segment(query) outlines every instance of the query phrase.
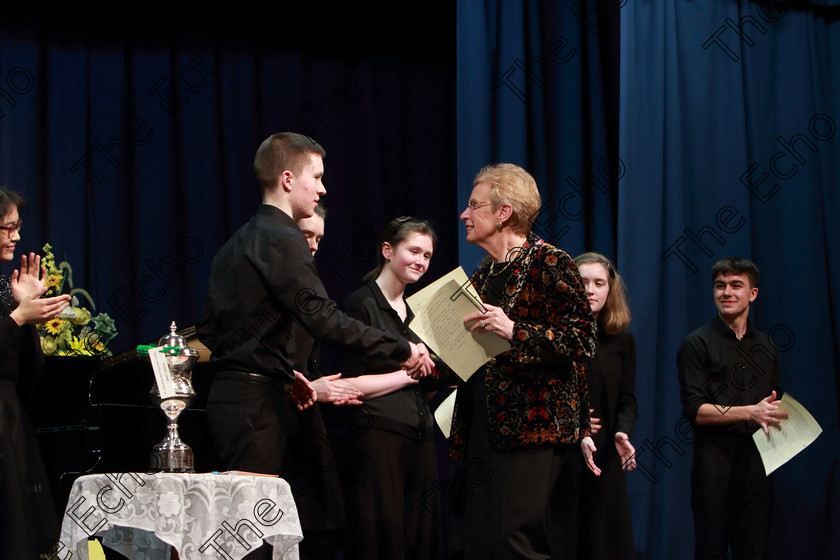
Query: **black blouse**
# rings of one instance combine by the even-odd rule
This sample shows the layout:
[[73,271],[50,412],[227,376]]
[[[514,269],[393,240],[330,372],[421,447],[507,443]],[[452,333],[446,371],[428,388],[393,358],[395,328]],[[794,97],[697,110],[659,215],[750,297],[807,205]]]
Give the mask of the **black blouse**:
[[[433,420],[429,409],[425,401],[425,394],[419,384],[412,384],[392,393],[364,401],[362,408],[371,423],[371,427],[392,431],[417,439],[430,439],[433,435]],[[371,281],[364,285],[350,296],[344,306],[348,315],[376,328],[387,330],[398,334],[413,342],[422,342],[408,327],[414,316],[406,303],[407,319],[403,322],[397,313],[390,305],[375,282]],[[366,357],[360,354],[339,353],[340,370],[343,377],[355,377],[366,374],[375,374],[392,372],[401,369],[399,361]]]
[[636,345],[632,333],[625,331],[615,335],[599,332],[596,356],[586,364],[586,375],[590,396],[590,404],[594,411],[593,416],[601,418],[602,430],[593,437],[599,453],[603,450],[614,450],[613,441],[615,433],[622,432],[631,435],[637,415],[637,403],[635,395],[636,361]]
[[32,376],[28,381],[33,381],[42,373],[44,360],[40,345],[40,338],[34,325],[27,325],[19,326],[9,315],[17,306],[13,299],[10,286],[10,279],[6,276],[0,276],[0,379],[7,379],[15,382],[19,381],[21,370]]

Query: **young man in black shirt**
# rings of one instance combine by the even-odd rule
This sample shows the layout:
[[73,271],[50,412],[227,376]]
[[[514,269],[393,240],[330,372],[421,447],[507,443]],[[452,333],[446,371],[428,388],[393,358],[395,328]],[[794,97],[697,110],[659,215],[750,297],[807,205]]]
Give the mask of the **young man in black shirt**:
[[688,335],[683,341],[677,359],[684,416],[694,424],[696,437],[691,477],[692,499],[696,540],[695,559],[750,558],[756,560],[764,557],[769,526],[771,502],[771,485],[751,436],[759,427],[766,433],[788,416],[778,409],[780,364],[774,344],[767,335],[756,330],[749,319],[750,304],[757,298],[759,270],[753,262],[739,257],[728,257],[717,262],[712,268],[713,292],[718,313],[711,322]]
[[211,368],[215,375],[206,406],[211,431],[222,468],[273,474],[280,473],[291,417],[290,390],[304,394],[303,406],[314,403],[315,391],[303,375],[295,373],[296,323],[302,325],[313,338],[374,357],[398,359],[413,375],[429,374],[432,364],[425,349],[389,332],[373,329],[345,315],[327,295],[317,273],[308,244],[295,221],[312,216],[320,197],[326,193],[322,180],[324,149],[312,139],[296,133],[277,133],[264,140],[255,155],[255,171],[264,195],[256,215],[230,238],[214,258],[204,314],[199,327],[199,339],[212,351]]

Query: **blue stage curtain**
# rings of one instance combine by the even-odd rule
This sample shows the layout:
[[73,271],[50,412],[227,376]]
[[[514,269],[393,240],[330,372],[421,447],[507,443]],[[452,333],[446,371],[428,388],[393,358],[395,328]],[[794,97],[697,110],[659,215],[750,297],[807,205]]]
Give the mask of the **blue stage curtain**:
[[[404,214],[432,219],[443,241],[456,236],[454,174],[454,6],[423,10],[401,24],[382,26],[380,12],[339,5],[322,15],[316,7],[278,5],[210,7],[196,2],[132,4],[91,2],[45,6],[8,3],[0,9],[0,182],[29,199],[19,251],[38,250],[48,240],[58,257],[73,264],[75,284],[91,291],[99,310],[110,314],[120,332],[112,350],[119,352],[164,335],[173,319],[181,328],[199,321],[212,258],[223,242],[257,210],[261,195],[252,170],[254,154],[261,141],[271,133],[287,130],[313,135],[326,149],[327,231],[317,261],[330,294],[340,302],[361,284],[361,277],[375,266],[375,248],[388,220]],[[456,265],[455,243],[440,243],[427,279]]]
[[[466,206],[475,174],[485,165],[498,162],[516,163],[535,176],[544,202],[539,213],[531,218],[535,229],[545,240],[563,248],[594,246],[613,257],[616,245],[616,218],[617,184],[624,170],[617,153],[618,68],[617,59],[618,10],[595,10],[585,2],[486,2],[463,0],[458,2],[458,99],[458,162],[459,212]],[[475,269],[484,252],[467,244],[461,235],[460,261],[468,273]]]
[[[459,207],[465,205],[475,171],[490,161],[513,161],[533,172],[545,201],[546,221],[536,220],[537,232],[573,255],[591,249],[614,258],[628,285],[638,352],[637,390],[640,414],[633,437],[640,469],[628,476],[636,546],[644,558],[690,558],[694,552],[689,480],[693,441],[681,418],[675,357],[683,336],[714,317],[710,268],[717,259],[733,254],[752,258],[763,272],[752,316],[757,327],[771,334],[783,362],[782,387],[813,413],[824,431],[816,442],[775,474],[776,504],[771,558],[826,558],[840,555],[835,527],[840,515],[840,486],[838,482],[838,332],[840,253],[838,180],[840,104],[840,14],[831,2],[781,3],[626,0],[503,3],[461,0],[458,17],[458,147]],[[469,272],[476,266],[480,251],[461,242],[460,261]],[[569,211],[582,190],[582,214]],[[580,190],[571,184],[588,177]],[[619,113],[612,104],[618,92]],[[606,171],[597,165],[604,155]],[[618,83],[609,78],[620,71]]]
[[715,260],[732,254],[751,257],[763,272],[751,318],[777,343],[783,363],[782,387],[812,412],[825,431],[814,444],[777,472],[772,558],[826,558],[840,555],[832,527],[838,516],[838,329],[840,262],[840,200],[838,192],[840,141],[835,132],[840,121],[840,12],[836,9],[786,3],[649,1],[628,3],[621,11],[622,82],[620,152],[627,169],[619,197],[619,264],[630,286],[639,352],[638,389],[641,413],[635,443],[650,474],[632,477],[636,535],[650,558],[689,558],[693,543],[688,495],[691,443],[677,433],[680,414],[675,358],[682,336],[713,317],[710,269]]

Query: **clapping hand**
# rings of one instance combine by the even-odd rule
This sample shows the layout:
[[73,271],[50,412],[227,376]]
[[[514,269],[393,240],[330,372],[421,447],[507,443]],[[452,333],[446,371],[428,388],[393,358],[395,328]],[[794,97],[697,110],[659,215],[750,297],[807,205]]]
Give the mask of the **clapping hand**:
[[47,291],[45,284],[46,274],[46,268],[40,266],[40,256],[30,252],[29,258],[25,255],[21,256],[21,268],[14,270],[10,278],[10,284],[12,295],[18,306],[10,313],[10,317],[19,325],[44,323],[58,316],[69,304],[71,298],[67,294],[46,298],[39,297]]
[[26,299],[31,299],[34,297],[39,297],[48,290],[45,285],[46,273],[46,267],[40,266],[41,256],[30,252],[29,258],[25,255],[21,255],[21,268],[13,271],[10,278],[11,282],[11,289],[14,300],[19,303]]

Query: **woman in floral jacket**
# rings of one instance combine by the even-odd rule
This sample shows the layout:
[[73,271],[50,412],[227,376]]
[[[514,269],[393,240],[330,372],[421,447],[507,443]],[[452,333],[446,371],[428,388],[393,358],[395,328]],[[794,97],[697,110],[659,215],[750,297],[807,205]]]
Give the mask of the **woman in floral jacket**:
[[511,349],[491,360],[458,388],[450,439],[451,458],[461,463],[458,509],[462,515],[463,546],[466,558],[575,558],[577,486],[583,463],[580,445],[591,451],[588,393],[582,366],[595,352],[596,328],[577,268],[567,253],[546,243],[530,232],[532,218],[540,209],[540,198],[534,178],[519,166],[498,163],[484,168],[477,174],[467,209],[459,216],[466,226],[467,241],[486,249],[488,256],[470,280],[483,301],[484,309],[465,317],[465,322],[472,331],[493,332],[510,342]]

